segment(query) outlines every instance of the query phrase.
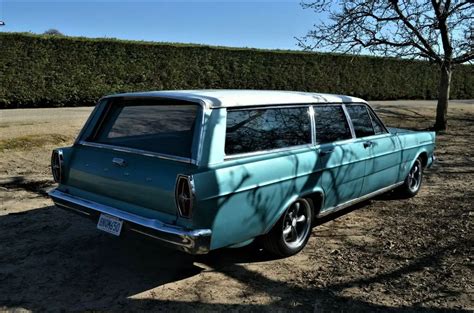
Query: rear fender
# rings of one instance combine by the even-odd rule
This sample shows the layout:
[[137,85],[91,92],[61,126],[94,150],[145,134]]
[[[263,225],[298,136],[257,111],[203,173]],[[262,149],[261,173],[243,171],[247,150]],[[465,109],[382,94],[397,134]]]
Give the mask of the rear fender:
[[[322,198],[322,201],[321,206],[323,206],[324,202],[324,192],[322,188],[318,186],[311,190],[310,190],[298,195],[294,195],[287,200],[278,211],[278,212],[268,225],[264,232],[265,234],[269,232],[271,230],[281,217],[289,206],[295,201],[300,198],[304,198],[314,194],[316,193],[320,193]],[[313,211],[313,215],[315,215],[318,213]]]

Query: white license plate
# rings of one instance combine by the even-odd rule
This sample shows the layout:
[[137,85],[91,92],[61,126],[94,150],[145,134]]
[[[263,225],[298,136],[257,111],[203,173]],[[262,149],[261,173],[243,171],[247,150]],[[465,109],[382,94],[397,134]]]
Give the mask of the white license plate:
[[119,219],[109,215],[101,214],[98,221],[97,228],[100,230],[110,233],[114,235],[119,236],[121,231],[123,221]]

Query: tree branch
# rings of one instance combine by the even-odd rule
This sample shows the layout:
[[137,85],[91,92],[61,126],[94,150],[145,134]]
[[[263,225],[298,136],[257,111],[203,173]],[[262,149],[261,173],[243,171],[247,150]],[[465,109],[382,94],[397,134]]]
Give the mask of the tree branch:
[[448,31],[446,23],[446,17],[447,19],[446,12],[449,10],[450,2],[449,0],[446,3],[442,11],[439,3],[435,0],[431,0],[432,5],[434,9],[436,17],[438,21],[438,28],[440,31],[444,53],[444,60],[450,62],[452,55],[452,49]]
[[411,30],[415,36],[419,39],[426,51],[429,56],[435,60],[440,63],[442,63],[441,59],[439,57],[427,41],[419,32],[410,22],[400,9],[399,5],[397,0],[389,0],[393,7],[395,11],[398,15],[405,26]]
[[446,16],[450,16],[451,15],[459,9],[466,5],[472,5],[473,3],[473,1],[472,0],[469,0],[462,2],[456,5],[450,10],[446,13]]
[[474,52],[471,51],[471,52],[466,53],[457,57],[452,59],[452,63],[456,64],[460,64],[474,60]]

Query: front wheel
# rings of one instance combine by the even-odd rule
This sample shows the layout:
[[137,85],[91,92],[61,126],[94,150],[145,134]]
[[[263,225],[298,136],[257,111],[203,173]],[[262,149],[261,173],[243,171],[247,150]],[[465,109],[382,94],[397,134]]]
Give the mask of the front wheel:
[[264,235],[263,240],[263,247],[269,252],[277,256],[286,257],[296,254],[303,249],[307,242],[311,233],[312,211],[312,207],[310,203],[307,199],[302,198],[298,199],[290,205],[279,220],[268,234]]
[[403,197],[414,197],[419,191],[421,187],[423,176],[423,168],[422,163],[420,158],[417,158],[414,164],[410,170],[403,184],[399,189]]

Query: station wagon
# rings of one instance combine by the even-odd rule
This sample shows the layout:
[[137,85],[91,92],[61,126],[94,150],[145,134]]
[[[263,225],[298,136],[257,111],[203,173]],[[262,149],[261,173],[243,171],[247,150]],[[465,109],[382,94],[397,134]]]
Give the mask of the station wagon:
[[100,100],[72,146],[53,150],[52,156],[52,172],[58,187],[49,193],[56,205],[95,220],[99,229],[117,236],[131,232],[154,238],[164,245],[193,254],[202,254],[218,248],[244,246],[257,238],[266,250],[281,257],[298,253],[306,244],[317,219],[395,188],[404,196],[416,196],[422,182],[423,169],[433,163],[435,136],[434,132],[418,132],[386,127],[366,101],[350,96],[280,91],[210,90],[162,91],[111,95]]

